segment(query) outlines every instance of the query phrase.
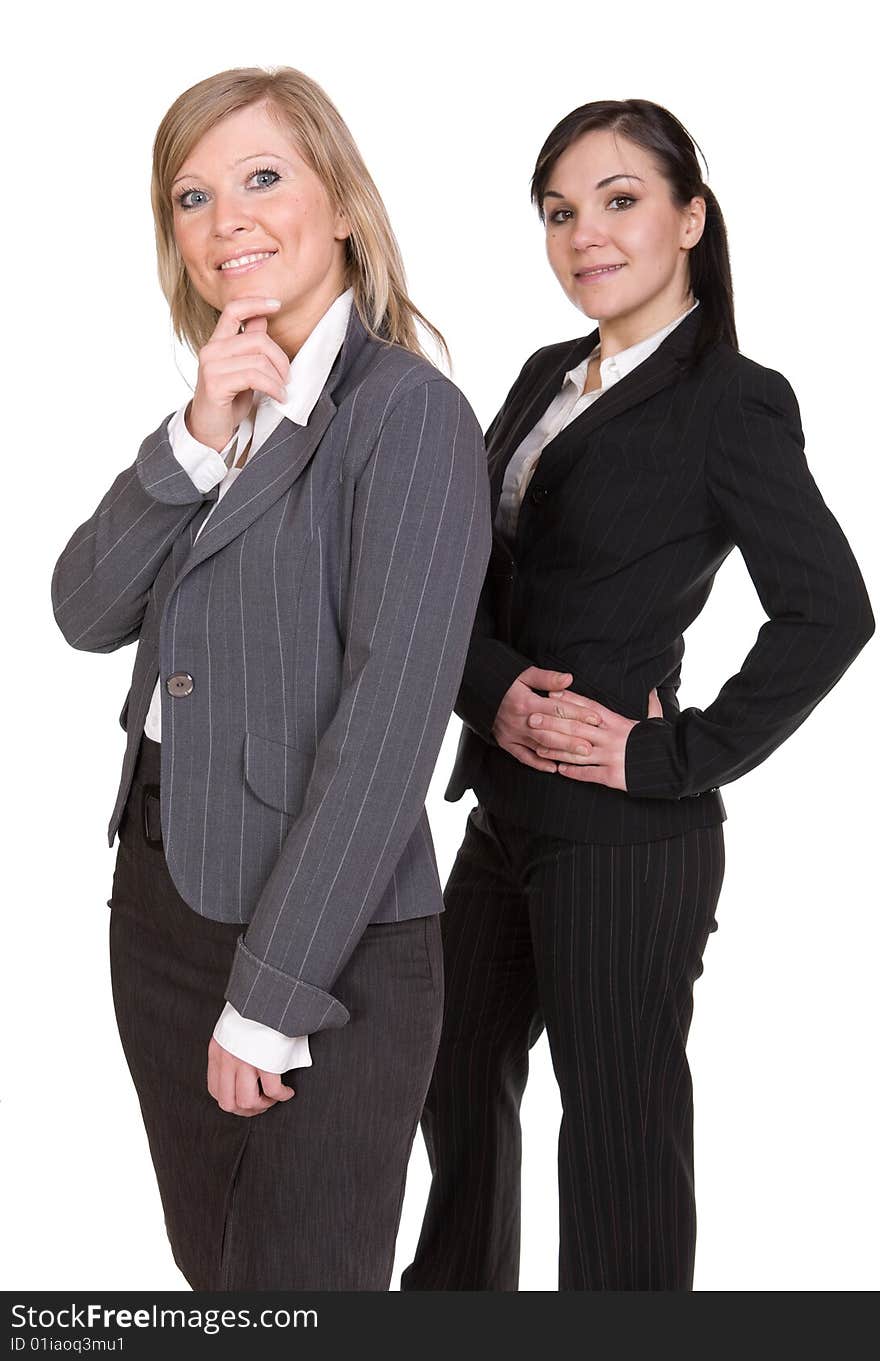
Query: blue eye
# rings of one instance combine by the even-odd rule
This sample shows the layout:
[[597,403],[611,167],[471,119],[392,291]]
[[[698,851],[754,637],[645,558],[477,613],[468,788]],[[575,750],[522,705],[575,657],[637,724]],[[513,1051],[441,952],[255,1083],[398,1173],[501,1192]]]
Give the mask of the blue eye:
[[271,175],[275,177],[271,183],[260,186],[261,187],[269,187],[280,179],[281,177],[279,173],[270,167],[263,167],[254,171],[249,178],[254,178],[259,175]]
[[190,209],[197,205],[185,202],[186,198],[193,194],[203,193],[203,191],[192,188],[181,191],[176,197],[176,201],[179,207],[184,210]]
[[[205,191],[192,187],[180,190],[175,198],[175,202],[185,212],[201,205],[200,204],[185,201],[193,195],[204,195]],[[250,173],[248,177],[249,181],[259,176],[273,176],[274,178],[268,182],[257,185],[258,189],[270,188],[281,179],[281,174],[271,167],[260,167]]]

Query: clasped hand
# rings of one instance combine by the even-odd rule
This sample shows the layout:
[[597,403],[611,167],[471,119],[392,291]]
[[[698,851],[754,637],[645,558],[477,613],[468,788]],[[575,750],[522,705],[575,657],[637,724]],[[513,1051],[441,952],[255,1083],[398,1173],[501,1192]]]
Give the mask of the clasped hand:
[[[625,747],[630,732],[637,722],[567,688],[573,679],[572,673],[561,673],[532,666],[525,670],[507,691],[498,709],[492,731],[497,743],[522,763],[548,773],[557,773],[568,779],[601,784],[625,791]],[[647,718],[662,717],[662,708],[656,690],[651,690]],[[547,697],[537,694],[536,690],[547,690]]]
[[209,1093],[223,1110],[246,1118],[261,1114],[279,1102],[287,1101],[296,1094],[294,1089],[284,1084],[279,1074],[257,1068],[227,1051],[212,1036],[208,1048],[207,1085]]

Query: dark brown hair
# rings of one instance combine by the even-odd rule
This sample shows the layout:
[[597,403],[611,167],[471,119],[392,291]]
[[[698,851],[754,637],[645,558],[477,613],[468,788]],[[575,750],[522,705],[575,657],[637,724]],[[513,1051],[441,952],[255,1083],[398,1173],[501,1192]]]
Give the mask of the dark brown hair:
[[693,357],[695,362],[711,345],[723,341],[738,349],[734,312],[733,293],[726,227],[716,198],[703,179],[697,156],[697,145],[684,126],[665,108],[645,99],[593,101],[572,111],[553,128],[540,151],[531,181],[531,198],[544,222],[543,198],[556,162],[572,143],[585,134],[602,128],[614,131],[650,153],[669,185],[674,202],[683,207],[696,195],[706,199],[706,220],[702,238],[689,252],[690,285],[695,298],[700,300],[700,324]]

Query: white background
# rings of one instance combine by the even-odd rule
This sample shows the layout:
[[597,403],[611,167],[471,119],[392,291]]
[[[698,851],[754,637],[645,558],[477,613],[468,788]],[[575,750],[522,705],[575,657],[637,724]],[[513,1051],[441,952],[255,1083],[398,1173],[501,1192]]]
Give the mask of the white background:
[[[412,297],[448,336],[457,380],[486,426],[526,357],[540,345],[592,329],[563,297],[544,258],[542,232],[528,199],[529,174],[545,134],[569,109],[594,98],[646,97],[671,107],[702,145],[730,233],[741,350],[788,376],[800,400],[811,469],[848,536],[877,605],[877,236],[875,78],[860,6],[732,5],[461,4],[152,3],[127,10],[93,4],[33,8],[17,24],[4,78],[4,330],[7,337],[3,517],[6,891],[3,1108],[7,1289],[186,1289],[170,1255],[138,1107],[115,1029],[105,945],[114,854],[105,841],[125,739],[117,723],[135,650],[92,656],[68,649],[52,620],[48,585],[58,553],[150,431],[184,399],[194,362],[175,350],[156,275],[149,191],[151,141],[165,109],[189,84],[233,65],[293,64],[318,79],[341,109],[381,190],[404,252]],[[878,940],[872,817],[877,649],[873,643],[804,727],[763,766],[726,790],[728,873],[696,1000],[690,1047],[696,1097],[696,1164],[699,1219],[697,1290],[862,1290],[876,1288],[875,1006]],[[525,1100],[522,1290],[556,1289],[556,1093],[544,1039],[539,1043]],[[745,656],[763,616],[741,561],[733,555],[689,638],[681,703],[706,705]],[[448,874],[472,796],[453,806],[442,801],[459,724],[452,720],[428,803],[443,881]],[[416,1243],[429,1175],[420,1136],[411,1163],[393,1286]]]

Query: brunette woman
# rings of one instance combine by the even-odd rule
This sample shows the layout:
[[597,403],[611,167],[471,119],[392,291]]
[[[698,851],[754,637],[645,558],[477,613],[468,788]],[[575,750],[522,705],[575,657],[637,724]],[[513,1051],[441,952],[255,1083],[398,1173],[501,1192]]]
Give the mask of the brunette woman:
[[[444,1029],[423,1123],[434,1177],[416,1259],[403,1278],[406,1289],[516,1290],[519,1279],[520,1109],[530,1048],[545,1026],[563,1104],[559,1152],[561,1290],[691,1290],[695,1235],[691,1084],[685,1049],[697,976],[722,883],[724,810],[718,787],[752,770],[799,726],[871,636],[874,622],[859,569],[807,466],[797,400],[784,376],[738,353],[725,227],[717,200],[702,178],[692,139],[672,113],[646,100],[590,102],[562,119],[541,148],[531,184],[553,270],[573,305],[600,324],[590,335],[540,349],[527,361],[487,436],[495,543],[456,707],[465,724],[447,799],[472,788],[478,797],[445,892],[443,936],[447,991]],[[719,565],[739,546],[768,618],[739,671],[705,709],[677,705],[683,633],[703,608]]]

